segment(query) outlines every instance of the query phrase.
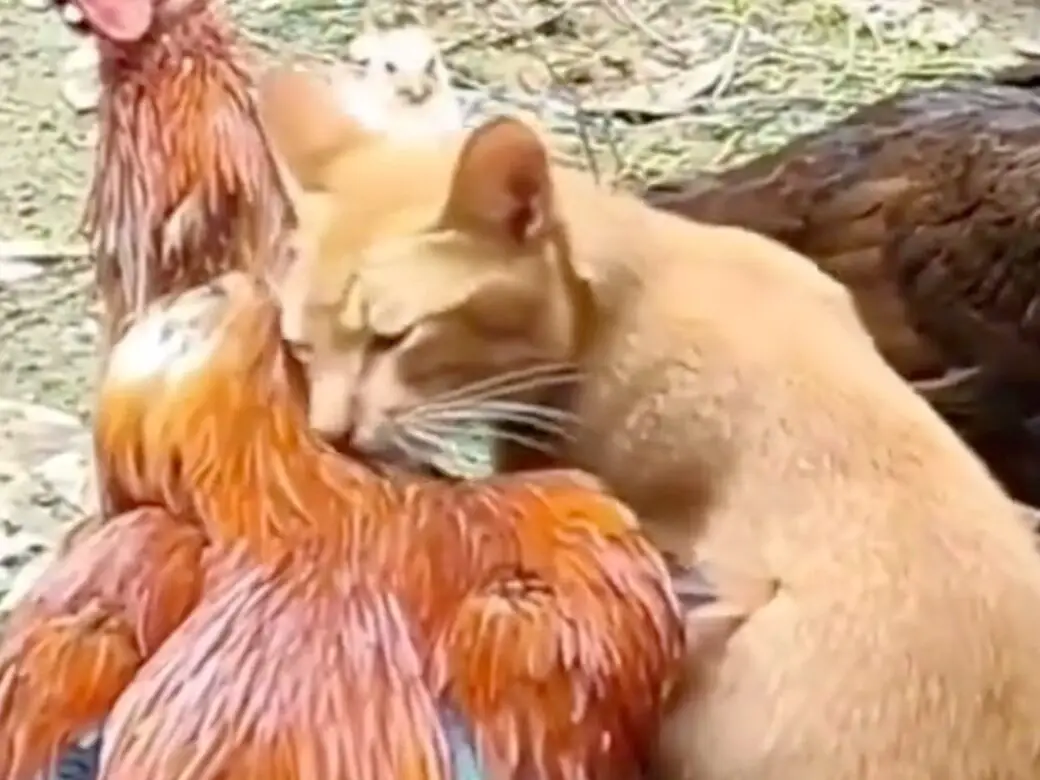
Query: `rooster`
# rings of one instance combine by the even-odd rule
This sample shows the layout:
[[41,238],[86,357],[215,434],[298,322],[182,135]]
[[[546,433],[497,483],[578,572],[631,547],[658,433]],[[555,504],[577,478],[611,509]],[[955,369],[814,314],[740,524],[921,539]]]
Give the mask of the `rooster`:
[[[252,93],[254,81],[237,47],[234,33],[212,7],[214,0],[55,0],[57,5],[78,11],[62,17],[95,40],[98,63],[99,95],[97,149],[83,223],[95,262],[96,282],[101,301],[101,370],[126,321],[159,296],[188,289],[232,268],[263,274],[274,269],[285,255],[284,242],[295,217],[256,114]],[[92,472],[81,502],[88,514],[71,529],[64,546],[71,544],[84,528],[100,521],[97,511],[97,477]]]
[[96,450],[110,521],[88,533],[20,606],[0,650],[0,764],[9,780],[27,780],[75,734],[113,707],[105,727],[101,776],[109,780],[361,778],[539,778],[638,777],[649,754],[684,652],[683,624],[664,563],[620,504],[600,491],[593,477],[563,469],[463,483],[418,476],[337,454],[307,428],[302,371],[280,339],[276,306],[262,281],[234,272],[189,292],[153,303],[115,346],[103,381],[95,421]]
[[212,0],[55,0],[78,9],[79,25],[96,40],[99,59],[98,141],[93,178],[83,223],[96,263],[96,280],[102,303],[102,364],[129,316],[139,312],[150,301],[166,293],[186,290],[229,269],[264,271],[268,260],[280,258],[278,249],[293,215],[257,118],[251,94],[253,83],[231,30],[212,7]]

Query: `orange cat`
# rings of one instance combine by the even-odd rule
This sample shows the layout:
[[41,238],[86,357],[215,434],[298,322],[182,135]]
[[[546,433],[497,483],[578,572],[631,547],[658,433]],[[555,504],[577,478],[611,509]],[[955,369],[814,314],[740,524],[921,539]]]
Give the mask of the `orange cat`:
[[[650,209],[629,196],[604,192],[583,174],[551,168],[541,139],[516,119],[494,120],[451,143],[407,145],[366,135],[336,111],[328,95],[301,73],[269,79],[262,100],[270,131],[301,191],[300,259],[284,283],[284,333],[311,363],[313,423],[330,436],[343,436],[368,449],[434,450],[460,423],[487,417],[553,432],[559,458],[599,474],[638,512],[655,543],[685,563],[698,562],[713,577],[722,601],[711,614],[736,616],[738,625],[711,668],[689,659],[703,684],[691,690],[663,733],[656,777],[688,780],[984,780],[1040,777],[1040,561],[1014,508],[977,459],[882,360],[855,316],[847,293],[803,258],[768,239],[738,229],[695,224]],[[556,404],[535,416],[531,403]]]

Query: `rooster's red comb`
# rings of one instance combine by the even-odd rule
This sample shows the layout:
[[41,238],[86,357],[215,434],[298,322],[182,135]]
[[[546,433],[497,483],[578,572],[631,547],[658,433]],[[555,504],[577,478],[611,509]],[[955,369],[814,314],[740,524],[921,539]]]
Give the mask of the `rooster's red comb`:
[[119,42],[133,42],[143,37],[151,27],[153,15],[153,0],[69,0],[82,11],[86,24],[97,34]]

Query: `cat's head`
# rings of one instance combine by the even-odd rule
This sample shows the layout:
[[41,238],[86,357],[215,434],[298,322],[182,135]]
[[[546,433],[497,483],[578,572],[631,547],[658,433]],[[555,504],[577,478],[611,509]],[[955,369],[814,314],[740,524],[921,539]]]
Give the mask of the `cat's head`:
[[[571,268],[566,226],[559,212],[548,150],[539,134],[517,119],[499,118],[445,140],[402,143],[364,132],[337,108],[334,96],[314,77],[299,71],[279,71],[260,84],[260,107],[276,153],[283,159],[300,214],[299,257],[280,284],[283,334],[309,368],[311,425],[329,438],[349,437],[355,445],[385,450],[388,423],[426,400],[441,398],[441,412],[427,418],[429,436],[481,414],[507,410],[509,401],[536,395],[552,381],[547,366],[568,365],[576,353],[577,300],[585,288]],[[482,401],[448,395],[508,372],[517,372],[513,388],[485,386]]]

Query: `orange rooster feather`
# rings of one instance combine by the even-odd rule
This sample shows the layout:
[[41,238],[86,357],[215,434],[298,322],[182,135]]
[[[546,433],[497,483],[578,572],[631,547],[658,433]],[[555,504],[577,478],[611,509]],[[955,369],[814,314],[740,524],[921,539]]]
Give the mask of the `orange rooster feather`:
[[307,429],[301,370],[279,340],[277,310],[264,285],[240,272],[154,305],[113,349],[96,418],[96,452],[113,520],[90,533],[23,603],[0,650],[0,761],[23,780],[114,703],[105,727],[102,778],[294,780],[299,777],[404,778],[541,778],[638,777],[646,761],[683,654],[683,625],[663,561],[639,533],[631,515],[584,474],[560,470],[463,483],[415,476],[338,455]]
[[89,31],[98,41],[102,90],[98,110],[99,132],[94,174],[83,223],[96,261],[96,275],[103,305],[104,354],[111,348],[128,315],[138,313],[146,303],[166,293],[185,290],[231,268],[262,272],[268,259],[281,257],[279,248],[292,214],[256,115],[252,97],[252,79],[236,47],[235,35],[211,7],[213,0],[71,0],[81,11]]

